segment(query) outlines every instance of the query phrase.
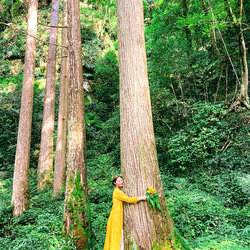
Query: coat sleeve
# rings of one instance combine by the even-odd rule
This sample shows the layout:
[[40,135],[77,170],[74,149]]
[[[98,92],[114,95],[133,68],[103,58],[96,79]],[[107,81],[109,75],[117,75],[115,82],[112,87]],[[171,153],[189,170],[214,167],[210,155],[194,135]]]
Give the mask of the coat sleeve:
[[116,190],[113,195],[113,199],[114,197],[115,199],[123,201],[128,203],[132,203],[136,204],[138,199],[137,197],[130,198],[124,194],[121,190]]

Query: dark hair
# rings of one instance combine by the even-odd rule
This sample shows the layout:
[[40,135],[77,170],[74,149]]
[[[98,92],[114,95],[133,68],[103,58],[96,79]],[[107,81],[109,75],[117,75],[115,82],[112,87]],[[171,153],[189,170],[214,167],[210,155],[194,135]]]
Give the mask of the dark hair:
[[113,176],[112,183],[114,186],[115,184],[115,183],[119,177],[122,178],[124,178],[120,175],[115,175],[117,176]]

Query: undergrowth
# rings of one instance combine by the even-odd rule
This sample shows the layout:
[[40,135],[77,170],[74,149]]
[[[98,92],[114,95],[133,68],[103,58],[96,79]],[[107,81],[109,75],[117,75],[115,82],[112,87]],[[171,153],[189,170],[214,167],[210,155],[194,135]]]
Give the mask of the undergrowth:
[[[227,196],[212,194],[209,192],[211,187],[209,181],[210,178],[204,174],[197,182],[191,182],[186,178],[174,177],[170,174],[162,176],[164,191],[169,209],[176,226],[184,237],[188,240],[189,246],[195,249],[226,249],[230,250],[245,249],[249,249],[250,239],[250,206],[247,204],[241,208],[234,206],[230,207],[228,203],[229,201]],[[213,180],[215,185],[217,180],[223,187],[223,180],[217,176],[216,180]],[[201,188],[199,181],[204,180],[203,187],[206,182],[207,188]],[[227,187],[229,192],[233,192],[234,190]]]
[[30,202],[30,208],[18,217],[12,217],[12,207],[10,204],[11,198],[12,180],[10,179],[4,180],[0,178],[0,192],[1,196],[0,205],[1,205],[0,212],[0,250],[12,250],[35,249],[39,250],[50,249],[58,249],[71,250],[76,249],[74,246],[74,241],[73,236],[66,241],[62,234],[63,206],[64,198],[62,194],[53,199],[51,196],[52,188],[48,188],[42,193],[38,192],[34,185],[36,180],[36,175],[31,173],[30,175],[31,181],[31,185],[30,187],[32,196]]

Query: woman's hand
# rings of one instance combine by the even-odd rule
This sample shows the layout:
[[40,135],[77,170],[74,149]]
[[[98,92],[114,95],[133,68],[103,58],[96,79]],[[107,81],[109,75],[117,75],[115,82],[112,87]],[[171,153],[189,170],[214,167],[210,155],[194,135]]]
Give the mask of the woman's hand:
[[138,201],[145,200],[147,200],[147,198],[144,194],[144,196],[138,197]]

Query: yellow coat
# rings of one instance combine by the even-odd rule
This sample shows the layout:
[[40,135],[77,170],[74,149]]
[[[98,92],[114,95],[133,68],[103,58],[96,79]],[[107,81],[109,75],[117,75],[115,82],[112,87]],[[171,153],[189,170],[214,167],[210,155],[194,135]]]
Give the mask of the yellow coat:
[[123,201],[136,204],[138,199],[137,197],[131,198],[127,197],[121,190],[115,188],[114,192],[113,193],[113,204],[109,219],[108,220],[106,233],[106,237],[105,241],[104,250],[119,250],[120,248],[121,237],[122,233],[123,217]]

